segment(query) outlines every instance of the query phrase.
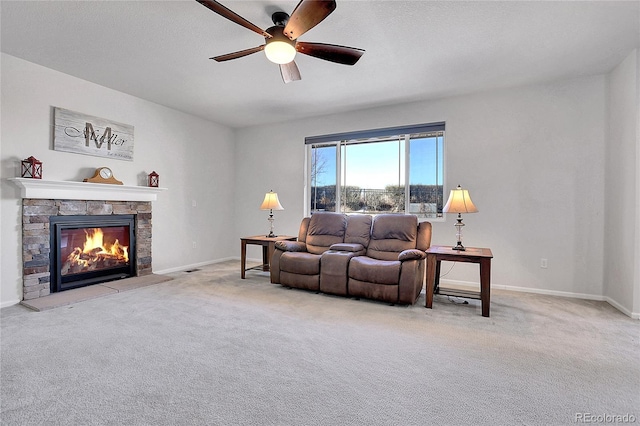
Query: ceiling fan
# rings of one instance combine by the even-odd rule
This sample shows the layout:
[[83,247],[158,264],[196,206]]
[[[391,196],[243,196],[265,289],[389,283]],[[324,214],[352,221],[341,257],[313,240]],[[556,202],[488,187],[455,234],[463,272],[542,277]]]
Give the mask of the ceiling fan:
[[212,11],[235,23],[259,34],[265,38],[265,44],[255,47],[231,53],[210,58],[220,62],[240,58],[264,50],[266,55],[269,60],[279,65],[282,78],[285,83],[301,80],[300,72],[294,60],[296,52],[333,62],[348,65],[353,65],[358,61],[365,51],[361,49],[330,44],[296,41],[299,37],[317,25],[336,9],[336,0],[301,0],[290,16],[284,12],[276,12],[271,15],[274,26],[263,30],[224,6],[215,0],[195,0]]

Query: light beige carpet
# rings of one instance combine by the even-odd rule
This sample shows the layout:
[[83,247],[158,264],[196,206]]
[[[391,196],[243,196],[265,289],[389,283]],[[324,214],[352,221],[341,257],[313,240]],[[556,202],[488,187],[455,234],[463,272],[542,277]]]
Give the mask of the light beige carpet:
[[18,306],[1,309],[0,419],[3,425],[470,425],[575,425],[579,416],[632,416],[640,422],[640,322],[627,317],[605,303],[502,291],[492,292],[491,318],[481,317],[479,300],[460,305],[461,300],[436,295],[433,309],[424,309],[424,295],[415,306],[404,307],[287,289],[270,283],[265,273],[249,272],[245,281],[239,278],[239,261],[207,266],[196,272],[172,274],[173,280],[39,312]]

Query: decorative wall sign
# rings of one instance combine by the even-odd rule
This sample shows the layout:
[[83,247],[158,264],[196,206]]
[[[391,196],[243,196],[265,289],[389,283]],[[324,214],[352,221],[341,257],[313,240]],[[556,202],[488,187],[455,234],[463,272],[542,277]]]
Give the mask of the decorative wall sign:
[[134,135],[134,127],[129,125],[56,107],[54,111],[54,150],[76,153],[129,161],[133,161]]

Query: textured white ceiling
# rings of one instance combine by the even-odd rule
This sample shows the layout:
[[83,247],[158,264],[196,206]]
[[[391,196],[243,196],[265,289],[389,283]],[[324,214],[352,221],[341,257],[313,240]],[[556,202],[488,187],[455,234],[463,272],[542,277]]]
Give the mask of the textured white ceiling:
[[[384,105],[443,97],[498,88],[609,72],[640,44],[640,2],[636,1],[490,1],[423,1],[337,0],[337,10],[299,40],[339,44],[367,50],[355,67],[341,65],[302,55],[295,57],[303,80],[284,85],[277,68],[260,53],[220,64],[207,58],[260,45],[264,40],[259,35],[225,19],[192,0],[170,1],[5,1],[0,1],[1,51],[101,85],[233,127],[241,127]],[[261,28],[272,26],[270,14],[278,9],[291,13],[298,1],[220,1],[225,5]]]

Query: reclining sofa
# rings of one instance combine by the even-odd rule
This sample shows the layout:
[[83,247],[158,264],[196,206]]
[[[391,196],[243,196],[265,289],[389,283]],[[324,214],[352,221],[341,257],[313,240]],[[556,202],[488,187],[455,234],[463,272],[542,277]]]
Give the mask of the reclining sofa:
[[418,222],[416,215],[385,214],[375,215],[348,215],[326,212],[318,212],[302,220],[297,241],[280,241],[275,244],[275,250],[271,260],[270,277],[272,283],[290,287],[337,295],[378,300],[392,304],[414,305],[422,289],[426,266],[426,251],[430,245],[432,228],[429,222]]

